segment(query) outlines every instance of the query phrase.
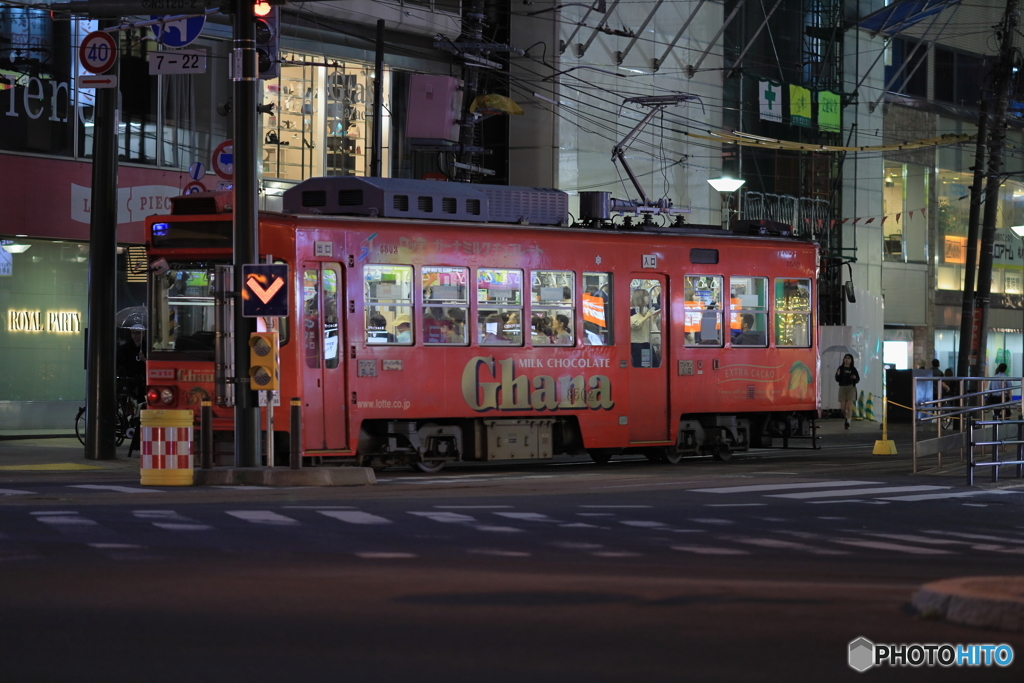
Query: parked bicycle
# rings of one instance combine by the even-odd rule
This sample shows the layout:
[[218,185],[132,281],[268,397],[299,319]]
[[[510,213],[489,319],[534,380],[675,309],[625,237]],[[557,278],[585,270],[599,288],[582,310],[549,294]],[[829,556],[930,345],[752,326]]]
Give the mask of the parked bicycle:
[[[117,381],[117,395],[115,409],[115,446],[121,446],[127,438],[131,440],[128,457],[137,448],[140,424],[140,411],[146,400],[140,396],[139,387],[140,380],[119,377]],[[75,417],[75,430],[77,438],[84,446],[86,434],[87,406],[81,406]]]

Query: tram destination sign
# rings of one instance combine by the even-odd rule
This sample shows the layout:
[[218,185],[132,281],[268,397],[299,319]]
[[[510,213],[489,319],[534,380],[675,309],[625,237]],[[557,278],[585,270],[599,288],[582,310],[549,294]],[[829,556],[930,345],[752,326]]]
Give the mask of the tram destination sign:
[[287,264],[244,264],[243,269],[243,284],[242,295],[243,317],[286,317],[288,313],[289,289],[289,270]]

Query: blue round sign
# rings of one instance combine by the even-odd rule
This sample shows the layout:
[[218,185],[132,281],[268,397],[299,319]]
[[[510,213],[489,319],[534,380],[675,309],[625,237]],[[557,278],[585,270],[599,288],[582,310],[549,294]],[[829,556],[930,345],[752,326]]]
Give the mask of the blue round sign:
[[[152,29],[157,40],[166,47],[177,48],[186,47],[196,40],[201,34],[206,22],[206,15],[193,17],[183,18],[152,25]],[[165,15],[151,15],[151,20],[161,20]]]

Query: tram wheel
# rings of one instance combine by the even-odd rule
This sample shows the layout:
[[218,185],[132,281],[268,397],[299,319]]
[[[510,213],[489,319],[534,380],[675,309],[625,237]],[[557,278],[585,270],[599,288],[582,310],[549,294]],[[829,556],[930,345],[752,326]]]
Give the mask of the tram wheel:
[[587,451],[589,456],[595,464],[603,465],[608,463],[614,455],[617,455],[619,451],[612,449],[591,449]]
[[672,446],[663,448],[663,462],[674,465],[680,463],[683,457],[676,447]]
[[724,443],[720,443],[713,447],[712,446],[711,454],[715,460],[724,461],[729,461],[731,458],[731,451],[728,445]]
[[447,462],[443,460],[438,461],[417,461],[413,463],[412,462],[413,468],[425,473],[431,474],[439,472]]

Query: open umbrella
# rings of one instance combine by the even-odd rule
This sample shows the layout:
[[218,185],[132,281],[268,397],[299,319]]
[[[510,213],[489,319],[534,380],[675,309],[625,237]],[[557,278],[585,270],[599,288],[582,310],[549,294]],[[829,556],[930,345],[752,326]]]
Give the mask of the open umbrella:
[[146,306],[135,306],[122,309],[115,314],[115,327],[130,328],[137,325],[141,325],[144,328],[148,327],[148,310]]

